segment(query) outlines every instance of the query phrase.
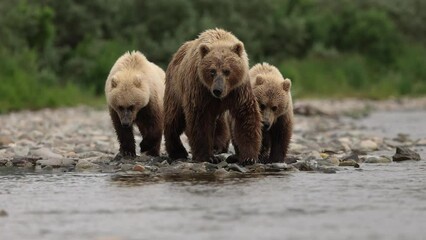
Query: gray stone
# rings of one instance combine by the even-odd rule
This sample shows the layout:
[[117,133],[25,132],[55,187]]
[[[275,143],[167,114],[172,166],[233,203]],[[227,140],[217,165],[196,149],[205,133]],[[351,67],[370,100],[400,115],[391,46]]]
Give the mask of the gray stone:
[[4,209],[0,209],[0,217],[7,217],[8,215],[8,214]]
[[100,169],[100,166],[98,164],[92,163],[90,162],[85,159],[80,159],[76,165],[75,169],[77,170],[75,171],[96,171]]
[[371,140],[364,140],[360,142],[358,148],[360,151],[369,152],[373,151],[378,150],[378,146],[377,143]]
[[121,170],[124,171],[131,171],[129,170],[133,169],[133,164],[122,164],[121,166]]
[[237,171],[236,172],[246,173],[247,171],[248,170],[244,167],[240,166],[237,164],[228,164],[227,167],[229,170]]
[[0,138],[0,148],[5,147],[3,146],[8,146],[9,144],[13,143],[13,140],[8,136],[1,135]]
[[229,172],[223,168],[220,168],[214,171],[216,172],[212,173],[217,177],[225,177],[229,175]]
[[20,147],[21,146],[17,146],[13,148],[13,150],[15,154],[15,156],[22,157],[26,156],[28,155],[30,150],[28,146]]
[[340,162],[339,166],[352,166],[356,168],[359,168],[360,167],[358,163],[354,160],[344,160]]
[[352,152],[351,154],[347,155],[342,158],[342,161],[352,160],[356,162],[359,162],[360,160],[360,159],[357,153]]
[[412,160],[421,160],[420,155],[414,151],[406,147],[398,147],[397,146],[395,155],[392,157],[393,161],[397,161],[397,162],[401,161]]
[[63,167],[70,167],[74,165],[75,165],[75,160],[71,159],[43,159],[41,160],[37,160],[36,164],[41,166],[42,167],[49,166],[54,168]]
[[392,159],[390,157],[384,156],[366,156],[364,163],[388,163],[392,162]]
[[55,153],[53,153],[50,149],[43,147],[44,148],[35,149],[30,151],[31,154],[37,156],[47,159],[58,159],[63,158],[63,156],[59,154]]

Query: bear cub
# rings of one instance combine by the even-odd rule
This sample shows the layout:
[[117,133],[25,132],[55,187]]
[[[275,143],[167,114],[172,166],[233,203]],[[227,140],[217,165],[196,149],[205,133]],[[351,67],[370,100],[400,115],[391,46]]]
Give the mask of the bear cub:
[[287,152],[292,134],[293,124],[293,109],[291,93],[291,82],[289,78],[284,78],[277,68],[267,63],[260,64],[257,64],[250,69],[250,73],[251,84],[261,112],[262,118],[262,145],[259,157],[259,161],[266,163],[284,162]]
[[165,73],[160,67],[148,61],[146,57],[138,51],[134,51],[125,53],[116,61],[111,70],[105,84],[105,93],[110,115],[120,146],[116,159],[123,157],[136,157],[135,142],[133,131],[133,124],[136,124],[143,138],[140,144],[140,151],[152,156],[158,156],[162,137],[163,125],[163,104]]

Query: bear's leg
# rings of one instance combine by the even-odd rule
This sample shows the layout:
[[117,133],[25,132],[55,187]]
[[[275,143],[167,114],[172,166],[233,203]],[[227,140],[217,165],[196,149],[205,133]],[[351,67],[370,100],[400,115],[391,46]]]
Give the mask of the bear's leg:
[[238,99],[238,101],[234,101],[229,109],[232,116],[235,120],[234,127],[234,139],[239,151],[239,163],[244,165],[256,163],[260,150],[261,144],[261,117],[258,106],[249,84],[247,84],[241,87],[234,99]]
[[139,111],[137,117],[136,123],[143,138],[140,144],[141,152],[146,152],[147,155],[154,156],[159,156],[162,136],[163,118],[161,110],[158,105],[155,106],[150,104]]
[[223,153],[227,153],[231,137],[230,132],[230,128],[226,118],[226,114],[224,113],[220,115],[216,121],[216,123],[214,135],[214,152],[217,154]]
[[186,124],[184,115],[182,107],[178,105],[177,101],[171,100],[165,96],[164,109],[164,133],[166,149],[169,157],[173,159],[186,158],[188,157],[188,153],[182,143],[180,136],[185,129]]
[[271,146],[271,131],[262,130],[262,143],[260,152],[259,157],[259,161],[262,163],[268,163],[269,161],[269,154]]
[[184,110],[186,110],[185,114],[187,123],[186,133],[188,137],[189,144],[190,144],[193,157],[193,161],[198,162],[208,161],[215,163],[219,162],[219,159],[215,158],[213,154],[214,133],[214,129],[216,116],[213,112],[209,112],[213,110],[209,108],[194,108],[189,108]]
[[270,128],[271,149],[269,158],[269,162],[273,163],[276,162],[284,162],[287,152],[291,137],[292,133],[292,126],[290,121],[286,120],[284,116],[280,116],[276,121],[274,125]]
[[133,128],[132,126],[128,127],[124,127],[121,123],[118,114],[111,108],[109,108],[109,112],[112,120],[113,125],[115,129],[120,146],[119,154],[115,157],[134,157],[136,156],[135,147],[135,142],[133,132]]

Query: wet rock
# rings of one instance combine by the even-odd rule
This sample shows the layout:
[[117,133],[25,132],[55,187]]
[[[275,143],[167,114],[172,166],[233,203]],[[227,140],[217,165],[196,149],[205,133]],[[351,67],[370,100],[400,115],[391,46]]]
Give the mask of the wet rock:
[[133,166],[132,170],[134,171],[143,172],[145,169],[146,168],[142,165],[138,164],[134,166]]
[[229,172],[223,168],[218,168],[220,169],[215,170],[213,174],[217,177],[225,177],[229,175]]
[[69,167],[75,165],[75,160],[71,159],[43,159],[41,160],[37,160],[36,164],[41,166],[42,167],[50,166],[50,167],[54,168],[65,167]]
[[289,150],[292,153],[296,154],[300,154],[304,152],[305,150],[306,152],[306,147],[300,144],[294,143],[290,143]]
[[50,149],[46,148],[43,147],[38,149],[32,150],[30,152],[32,155],[41,157],[45,159],[58,159],[63,158],[63,156],[59,154],[52,152]]
[[113,157],[111,156],[104,155],[102,156],[91,157],[89,158],[83,158],[89,162],[97,164],[106,164],[110,163],[113,159]]
[[228,164],[229,163],[225,160],[226,161],[221,161],[220,163],[216,164],[216,167],[219,168],[223,168],[227,166]]
[[348,161],[352,160],[356,162],[359,162],[360,160],[360,159],[357,153],[353,152],[351,154],[347,155],[342,158],[342,161]]
[[426,139],[421,139],[417,141],[416,144],[418,146],[426,146]]
[[301,171],[314,171],[318,169],[318,162],[315,160],[308,160],[304,161],[299,161],[293,164],[292,165],[292,166]]
[[8,214],[4,209],[0,209],[0,217],[7,217],[8,215]]
[[340,160],[336,157],[330,157],[325,160],[328,161],[331,165],[338,166],[340,164]]
[[133,169],[133,164],[122,164],[121,166],[121,170],[124,171],[129,171]]
[[8,146],[9,144],[13,143],[13,141],[10,137],[2,135],[0,135],[0,148]]
[[227,167],[229,170],[237,171],[236,172],[246,173],[247,171],[248,170],[244,167],[240,166],[237,164],[228,164]]
[[79,159],[75,167],[76,171],[96,171],[100,169],[100,166],[98,164],[92,163],[88,161],[85,159]]
[[340,162],[339,166],[352,166],[356,168],[358,168],[361,166],[354,160],[344,160]]
[[414,151],[406,147],[398,147],[397,146],[395,155],[392,157],[393,161],[397,161],[397,162],[401,161],[412,160],[421,160],[420,155]]
[[369,152],[373,151],[378,150],[378,144],[375,142],[371,140],[364,140],[359,143],[358,150],[365,152]]
[[390,157],[384,156],[366,156],[364,162],[365,163],[388,163],[392,162],[392,159]]
[[14,147],[13,150],[15,154],[15,156],[22,157],[26,156],[28,155],[30,150],[29,147],[26,146],[22,147],[16,146],[18,147]]
[[5,159],[0,159],[0,168],[2,166],[6,166],[6,164],[11,160]]

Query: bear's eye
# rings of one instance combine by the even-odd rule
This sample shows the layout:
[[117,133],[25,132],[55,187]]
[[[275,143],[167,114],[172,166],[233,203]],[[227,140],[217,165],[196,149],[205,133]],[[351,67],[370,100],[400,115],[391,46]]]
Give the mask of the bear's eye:
[[224,71],[223,69],[223,73],[225,76],[229,76],[230,74],[230,70],[226,69]]
[[216,70],[215,69],[211,69],[210,72],[210,74],[213,78],[216,74]]
[[259,105],[261,110],[263,110],[267,107],[263,104],[261,104]]
[[118,106],[118,109],[121,111],[125,110],[124,109],[124,107],[122,106]]
[[128,107],[129,112],[130,111],[133,111],[134,109],[134,105],[132,105]]
[[273,106],[271,109],[273,109],[271,110],[275,112],[277,110],[277,106]]

